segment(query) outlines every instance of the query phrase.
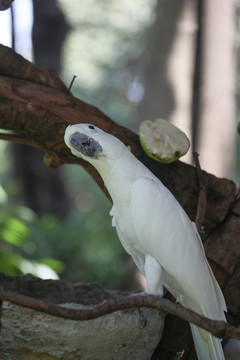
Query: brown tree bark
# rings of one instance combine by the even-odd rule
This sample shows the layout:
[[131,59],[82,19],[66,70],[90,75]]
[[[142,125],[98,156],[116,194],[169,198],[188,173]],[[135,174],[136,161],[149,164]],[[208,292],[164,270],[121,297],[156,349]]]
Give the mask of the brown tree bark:
[[[55,72],[39,69],[8,48],[0,45],[0,125],[2,129],[12,130],[15,134],[1,134],[0,138],[15,141],[37,147],[45,152],[45,164],[51,167],[57,167],[62,164],[75,163],[82,165],[94,178],[107,195],[107,192],[97,172],[87,163],[73,156],[65,145],[63,138],[66,125],[84,122],[91,123],[120,138],[125,144],[130,146],[133,153],[139,159],[171,190],[193,221],[195,219],[198,200],[199,186],[195,168],[179,161],[169,165],[162,165],[148,158],[140,147],[138,136],[127,129],[116,124],[97,108],[71,96],[68,90],[59,79]],[[203,223],[204,227],[203,237],[207,255],[216,277],[222,288],[226,299],[229,312],[228,319],[231,324],[238,325],[240,321],[240,293],[239,286],[240,272],[240,202],[236,195],[236,185],[230,180],[218,178],[210,174],[203,172],[207,189],[206,198],[207,202],[205,215]],[[181,345],[185,339],[189,350],[184,358],[191,359],[191,334],[186,335],[182,322],[173,317],[168,317],[164,331],[164,340],[157,350],[155,358],[167,359],[176,349],[170,340],[177,343],[180,338]]]

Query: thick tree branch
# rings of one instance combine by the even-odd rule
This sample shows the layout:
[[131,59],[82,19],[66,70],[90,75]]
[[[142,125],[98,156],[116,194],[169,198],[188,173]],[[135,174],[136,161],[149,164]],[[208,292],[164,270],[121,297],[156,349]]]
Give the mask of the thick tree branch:
[[0,133],[0,139],[24,145],[26,145],[37,148],[45,152],[48,150],[42,144],[38,142],[33,139],[23,135],[9,134],[4,133]]
[[[64,131],[69,124],[84,123],[91,123],[116,136],[126,144],[130,146],[134,155],[144,163],[173,193],[192,219],[195,219],[198,197],[198,183],[195,168],[179,161],[169,165],[162,165],[149,158],[143,151],[140,145],[138,136],[127,129],[115,123],[97,108],[71,96],[65,86],[53,71],[40,69],[35,66],[8,48],[0,45],[0,128],[14,131],[33,139],[38,148],[40,143],[46,153],[45,162],[48,166],[57,166],[68,163],[77,163],[82,165],[94,178],[106,194],[107,192],[99,175],[89,164],[73,156],[63,141]],[[234,198],[236,187],[232,181],[224,179],[218,179],[212,175],[204,173],[208,183],[208,199],[203,226],[213,227],[224,219]]]
[[169,313],[194,324],[213,334],[215,336],[221,338],[226,337],[240,339],[240,332],[234,327],[222,321],[216,321],[203,317],[179,304],[163,298],[151,295],[139,296],[134,296],[104,301],[100,304],[93,306],[89,309],[80,310],[64,307],[60,305],[48,303],[37,299],[7,291],[0,291],[0,300],[9,301],[17,305],[29,308],[55,316],[75,320],[87,320],[94,319],[107,314],[120,310],[136,307],[149,307],[158,309]]

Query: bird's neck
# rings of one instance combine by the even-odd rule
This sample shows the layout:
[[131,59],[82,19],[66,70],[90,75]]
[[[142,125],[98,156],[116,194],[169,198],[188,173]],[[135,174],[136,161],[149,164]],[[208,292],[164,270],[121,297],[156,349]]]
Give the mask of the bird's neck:
[[130,197],[130,189],[132,185],[132,176],[128,172],[126,168],[126,163],[122,166],[121,162],[114,162],[111,164],[107,164],[110,166],[106,166],[98,170],[111,197],[114,204],[124,205],[129,203]]
[[117,204],[120,206],[128,206],[130,199],[130,194],[131,188],[133,184],[137,178],[146,176],[146,172],[149,170],[142,164],[131,154],[127,154],[127,156],[122,156],[117,160],[109,160],[103,163],[95,164],[94,165],[100,174],[109,193],[115,205]]

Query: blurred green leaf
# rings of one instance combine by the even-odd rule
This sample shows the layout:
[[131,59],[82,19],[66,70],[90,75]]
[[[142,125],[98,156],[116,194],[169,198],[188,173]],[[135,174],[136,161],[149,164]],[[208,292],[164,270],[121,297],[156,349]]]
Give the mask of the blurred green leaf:
[[23,243],[29,235],[29,231],[27,227],[22,221],[18,219],[13,217],[9,217],[1,224],[0,229],[0,234],[3,240],[13,245],[18,246],[22,245]]
[[19,271],[22,258],[19,254],[15,253],[1,253],[1,246],[0,248],[0,272],[6,272],[4,273],[15,275],[13,274],[17,274],[21,271]]

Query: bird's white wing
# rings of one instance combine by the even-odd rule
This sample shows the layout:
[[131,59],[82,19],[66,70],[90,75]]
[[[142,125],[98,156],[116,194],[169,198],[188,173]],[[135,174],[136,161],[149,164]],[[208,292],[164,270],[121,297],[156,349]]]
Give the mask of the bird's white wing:
[[144,254],[148,254],[153,257],[159,262],[163,269],[163,280],[164,284],[181,303],[190,308],[211,318],[220,319],[224,319],[225,302],[219,287],[206,260],[202,244],[198,233],[183,209],[174,197],[160,181],[147,178],[140,178],[132,185],[130,207],[132,219],[136,234]]

